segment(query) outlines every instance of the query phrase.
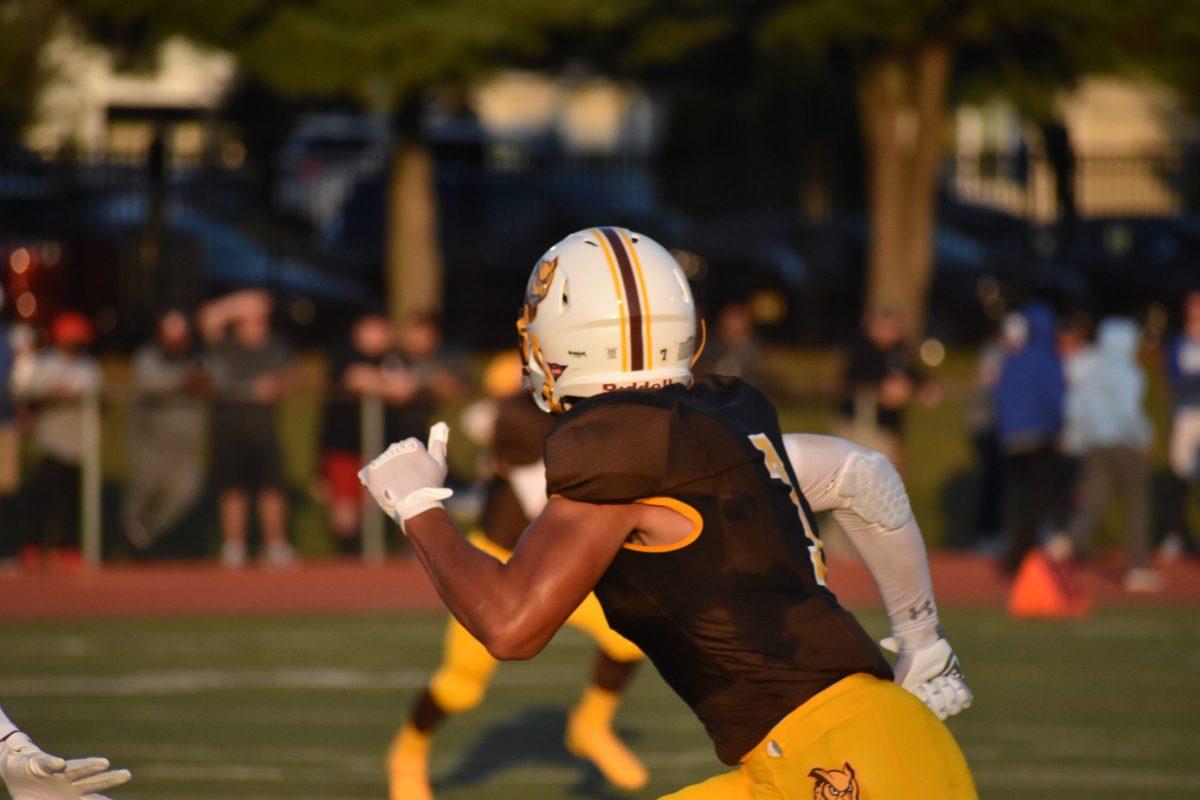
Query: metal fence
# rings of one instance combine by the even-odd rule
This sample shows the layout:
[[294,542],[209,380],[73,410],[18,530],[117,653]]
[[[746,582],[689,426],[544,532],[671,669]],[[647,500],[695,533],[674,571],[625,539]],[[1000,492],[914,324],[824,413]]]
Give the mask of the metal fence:
[[1160,150],[1149,152],[1094,154],[1079,157],[1067,164],[1056,165],[1043,155],[1006,154],[990,152],[957,155],[948,162],[947,190],[953,199],[987,206],[1035,223],[1051,222],[1067,211],[1063,203],[1074,203],[1074,213],[1084,217],[1136,217],[1173,216],[1193,212],[1197,206],[1197,160],[1191,152],[1175,150]]
[[[51,247],[62,256],[58,271],[68,275],[37,288],[37,306],[27,302],[32,319],[48,317],[57,308],[77,308],[111,322],[102,332],[106,345],[125,349],[143,338],[147,322],[164,302],[189,306],[217,287],[252,284],[270,287],[281,297],[360,307],[378,301],[383,280],[385,177],[367,176],[345,198],[332,223],[319,230],[286,214],[273,199],[272,180],[260,169],[175,160],[157,169],[143,162],[112,158],[43,160],[12,149],[0,151],[0,254],[21,247]],[[861,173],[848,167],[816,173],[802,161],[781,165],[737,151],[587,158],[499,150],[490,157],[468,160],[450,155],[438,162],[437,186],[446,280],[446,310],[462,317],[454,335],[476,347],[507,343],[513,308],[530,263],[555,236],[598,219],[618,219],[685,249],[697,239],[754,240],[759,248],[735,248],[763,261],[762,270],[778,270],[772,253],[788,249],[814,272],[853,277],[861,271],[865,235],[856,231],[843,247],[841,232],[865,230]],[[1168,216],[1192,213],[1200,200],[1195,156],[1184,150],[1079,156],[1069,179],[1078,212],[1084,216]],[[943,173],[945,197],[955,203],[991,209],[1028,228],[1054,220],[1062,210],[1056,171],[1042,155],[982,153],[951,157]],[[713,274],[737,273],[743,265],[707,242]],[[813,303],[805,314],[834,316],[827,303]],[[980,245],[1002,250],[983,233]],[[837,326],[813,324],[815,331]]]
[[[15,462],[6,511],[0,518],[0,559],[17,556],[23,547],[77,549],[84,564],[98,566],[115,551],[130,552],[124,538],[126,521],[114,506],[124,502],[136,460],[135,445],[128,433],[145,422],[137,414],[135,397],[118,389],[47,399],[18,397],[16,417],[0,426],[20,431],[18,436],[5,437],[5,446],[16,449],[0,455]],[[386,448],[385,403],[379,396],[365,395],[356,400],[360,423],[359,457],[363,465]],[[363,490],[359,532],[362,560],[373,564],[382,561],[388,552],[388,527],[386,518]],[[281,435],[279,444],[286,459],[316,447],[321,425],[314,423],[314,412],[324,404],[324,395],[310,394],[292,397],[287,403],[300,409],[310,423],[291,441]],[[50,416],[70,419],[71,438],[78,437],[70,455],[53,452],[39,434],[38,423]],[[61,510],[54,505],[74,506],[77,501],[77,532],[59,531],[63,538],[51,543],[41,540],[42,519]],[[319,478],[313,458],[301,458],[307,465],[289,471],[288,484],[310,484]],[[72,477],[61,470],[47,477],[40,473],[49,459],[78,474],[78,498],[70,498]],[[175,466],[204,473],[204,452],[176,451],[177,460],[197,460],[191,465],[177,462]],[[190,499],[188,511],[203,500],[207,485]],[[48,479],[54,483],[49,495],[37,486]],[[125,491],[116,493],[105,490],[118,485]],[[276,427],[281,430],[289,427],[286,421]]]

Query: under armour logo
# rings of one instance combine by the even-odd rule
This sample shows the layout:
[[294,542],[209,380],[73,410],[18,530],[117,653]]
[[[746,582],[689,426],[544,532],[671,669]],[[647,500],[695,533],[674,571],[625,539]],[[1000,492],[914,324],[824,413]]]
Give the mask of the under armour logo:
[[955,654],[951,653],[942,669],[938,674],[940,676],[950,676],[960,678],[964,676],[959,662]]
[[916,620],[923,615],[931,616],[935,613],[935,609],[932,600],[928,600],[921,606],[913,606],[908,609],[908,614],[912,620]]

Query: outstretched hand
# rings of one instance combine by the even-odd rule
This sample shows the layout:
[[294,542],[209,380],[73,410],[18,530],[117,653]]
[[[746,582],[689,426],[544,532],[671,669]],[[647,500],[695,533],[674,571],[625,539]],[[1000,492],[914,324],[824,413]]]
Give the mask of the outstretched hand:
[[132,778],[129,770],[110,770],[109,760],[102,758],[88,758],[67,760],[45,753],[22,732],[15,732],[0,744],[0,778],[8,789],[14,800],[111,800],[100,793],[124,784]]

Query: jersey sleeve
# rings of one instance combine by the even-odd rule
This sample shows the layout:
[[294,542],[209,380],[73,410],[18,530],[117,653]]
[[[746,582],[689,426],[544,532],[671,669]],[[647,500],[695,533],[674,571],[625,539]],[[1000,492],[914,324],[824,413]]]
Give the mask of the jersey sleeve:
[[670,410],[634,403],[611,403],[577,410],[562,418],[546,441],[545,454],[548,494],[582,502],[599,503],[630,503],[644,498],[661,495],[680,479],[679,461],[682,442]]

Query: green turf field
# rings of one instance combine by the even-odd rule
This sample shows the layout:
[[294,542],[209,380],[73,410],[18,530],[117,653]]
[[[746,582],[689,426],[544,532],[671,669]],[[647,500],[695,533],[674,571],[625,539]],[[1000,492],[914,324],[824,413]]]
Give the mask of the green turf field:
[[[122,800],[179,798],[329,800],[387,797],[380,761],[393,728],[437,657],[443,620],[433,615],[261,618],[0,625],[0,705],[47,749],[70,755],[102,753],[136,773]],[[1012,623],[998,613],[957,611],[943,615],[977,695],[976,706],[952,724],[972,763],[983,798],[1200,798],[1200,617],[1194,609],[1107,611],[1085,622]],[[439,798],[543,799],[612,797],[589,767],[568,757],[559,740],[565,711],[582,686],[592,647],[582,636],[567,630],[534,662],[504,666],[484,707],[448,723],[436,749],[434,769]],[[722,770],[695,719],[648,669],[639,676],[620,718],[621,728],[652,769],[651,798]],[[874,633],[881,630],[881,617],[865,617]]]

